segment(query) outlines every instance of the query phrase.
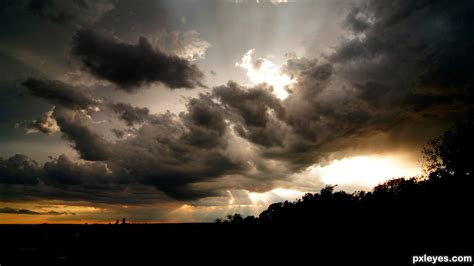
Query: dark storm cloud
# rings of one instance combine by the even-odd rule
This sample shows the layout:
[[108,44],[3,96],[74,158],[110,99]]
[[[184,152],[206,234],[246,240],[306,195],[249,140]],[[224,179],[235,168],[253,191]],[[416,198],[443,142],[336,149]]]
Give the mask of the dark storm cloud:
[[6,160],[0,157],[0,183],[7,184],[15,184],[34,185],[38,183],[38,179],[41,175],[41,171],[37,163],[33,160],[24,155],[15,155]]
[[88,202],[92,204],[128,204],[132,205],[160,203],[165,203],[171,200],[158,191],[154,187],[137,184],[121,184],[117,185],[107,184],[83,184],[63,186],[51,186],[41,183],[35,186],[13,185],[8,185],[0,184],[0,189],[2,193],[0,196],[1,201],[16,202],[28,202],[40,200],[62,200],[70,203],[75,202]]
[[[353,39],[345,42],[332,57],[334,62],[349,65],[346,75],[350,75],[351,81],[358,86],[362,93],[375,89],[379,86],[384,87],[381,92],[394,96],[393,101],[409,99],[414,95],[430,96],[436,94],[442,94],[448,98],[460,93],[472,97],[470,90],[473,80],[471,73],[474,69],[473,52],[474,39],[470,33],[474,24],[474,20],[470,15],[474,8],[474,4],[470,1],[459,1],[455,3],[447,1],[397,1],[392,4],[374,1],[367,4],[362,12],[374,19],[372,25],[361,31],[366,37]],[[352,22],[347,25],[353,27],[356,22]]]
[[369,28],[371,23],[370,19],[371,19],[361,8],[357,7],[353,7],[343,22],[344,26],[348,28],[355,33],[359,33],[364,31]]
[[118,114],[119,118],[126,122],[127,126],[133,126],[133,125],[138,123],[142,123],[149,118],[149,110],[150,109],[146,108],[135,107],[129,104],[123,103],[115,103],[110,105],[111,110],[117,114]]
[[433,132],[457,119],[461,119],[467,109],[472,108],[472,77],[468,73],[472,72],[472,52],[473,40],[469,31],[473,21],[467,10],[472,10],[472,4],[464,1],[461,5],[443,1],[435,2],[428,1],[412,4],[401,0],[393,5],[383,2],[366,1],[352,8],[343,24],[356,36],[342,43],[333,54],[321,60],[298,58],[288,60],[283,70],[299,81],[293,86],[289,97],[281,103],[264,88],[242,88],[232,83],[214,89],[212,96],[219,101],[236,133],[249,141],[259,145],[262,158],[276,159],[294,171],[299,171],[312,164],[320,162],[336,153],[343,156],[349,149],[361,151],[375,149],[376,143],[367,142],[373,135],[386,134],[385,147],[396,147],[401,140],[408,145],[420,145],[437,134]]
[[82,159],[94,161],[106,160],[110,155],[109,143],[100,135],[92,130],[90,126],[90,118],[84,115],[83,113],[71,110],[60,108],[56,108],[54,111],[54,116],[65,138],[72,142],[73,148],[77,150]]
[[[86,162],[82,163],[74,162],[64,155],[51,159],[41,166],[33,160],[23,155],[15,155],[8,159],[0,161],[1,168],[0,191],[0,201],[25,201],[49,199],[72,201],[88,201],[97,203],[118,204],[147,204],[159,201],[163,202],[168,199],[153,187],[131,182],[129,174],[120,167],[112,163],[94,162]],[[34,167],[34,171],[30,168]]]
[[116,177],[116,173],[112,175],[112,171],[108,168],[106,164],[98,162],[94,162],[79,164],[73,162],[63,154],[56,159],[46,162],[43,167],[44,175],[43,181],[48,185],[57,186],[77,185],[86,183],[89,184],[101,184],[112,183]]
[[39,212],[26,209],[20,209],[8,207],[2,207],[4,208],[0,208],[0,213],[9,214],[19,214],[38,215],[75,215],[75,213],[69,212],[61,212],[53,211]]
[[[90,117],[82,111],[61,107],[57,107],[52,111],[52,115],[65,138],[70,141],[72,146],[79,154],[82,159],[94,161],[78,165],[63,155],[45,164],[40,171],[42,183],[46,188],[45,192],[28,192],[39,197],[49,198],[54,195],[77,198],[84,197],[95,198],[82,195],[88,188],[92,190],[96,187],[101,191],[120,190],[131,180],[140,185],[154,187],[169,197],[182,200],[190,200],[220,194],[221,192],[203,187],[195,189],[194,184],[215,179],[224,175],[243,174],[249,166],[245,158],[236,157],[228,148],[227,111],[212,99],[210,94],[205,94],[197,98],[191,99],[187,106],[187,111],[178,116],[170,113],[155,115],[149,114],[148,109],[133,107],[127,104],[112,104],[110,108],[124,116],[126,120],[135,123],[139,120],[142,126],[131,131],[115,129],[123,136],[126,131],[130,133],[126,139],[111,142],[94,132]],[[61,189],[66,187],[71,191],[71,195]],[[104,197],[105,201],[114,200]]]
[[[187,106],[188,111],[177,116],[170,113],[158,115],[150,115],[148,109],[136,107],[123,103],[111,104],[107,106],[130,125],[141,123],[141,127],[133,132],[129,138],[113,143],[106,140],[92,129],[93,125],[91,118],[86,112],[75,109],[74,100],[57,97],[58,93],[50,93],[46,95],[38,93],[34,94],[62,104],[54,109],[51,114],[65,138],[70,141],[72,146],[79,154],[82,159],[93,161],[101,161],[116,167],[112,174],[107,175],[102,164],[98,162],[92,170],[93,163],[78,167],[62,156],[51,162],[46,163],[41,172],[44,176],[43,181],[48,187],[96,185],[100,183],[102,187],[113,186],[117,183],[117,172],[127,173],[140,184],[155,187],[170,197],[181,199],[193,199],[210,195],[215,195],[216,191],[205,189],[192,189],[192,184],[219,177],[224,174],[242,173],[247,166],[246,162],[232,157],[227,149],[226,133],[225,110],[211,99],[211,95],[202,95],[198,98],[190,100]],[[54,90],[47,87],[46,91],[62,92],[67,86],[55,86]],[[110,184],[101,182],[99,180],[111,180]],[[52,84],[46,82],[44,86]]]
[[[459,1],[455,3],[448,1],[397,1],[393,3],[370,1],[359,10],[372,20],[371,25],[360,32],[366,36],[345,41],[331,58],[332,62],[340,66],[339,76],[345,78],[355,89],[354,96],[369,106],[388,115],[393,115],[392,119],[399,119],[403,121],[416,119],[421,120],[438,119],[446,121],[453,118],[448,115],[455,113],[461,114],[474,103],[472,90],[473,78],[470,73],[474,70],[473,57],[474,38],[471,33],[474,20],[470,14],[474,11],[474,4],[470,1]],[[354,28],[355,21],[347,26]]]
[[78,88],[74,87],[60,81],[55,80],[39,79],[33,78],[29,78],[21,84],[26,87],[31,95],[49,100],[52,104],[59,105],[66,108],[79,109],[87,109],[97,104],[97,100],[95,100],[92,96],[87,94],[83,91]]
[[52,22],[57,23],[65,23],[70,21],[75,18],[75,14],[70,12],[69,10],[64,10],[58,9],[53,0],[30,0],[27,5],[27,9],[34,15],[39,16],[44,16],[49,18]]
[[19,126],[32,130],[37,130],[44,133],[50,133],[57,130],[57,126],[63,134],[63,137],[71,142],[73,148],[77,150],[82,159],[95,161],[98,160],[103,160],[107,158],[109,153],[108,144],[104,138],[91,129],[91,119],[86,113],[96,110],[99,101],[77,88],[59,81],[51,80],[43,80],[30,78],[22,83],[28,90],[31,95],[45,99],[58,106],[51,111],[45,114],[44,118],[35,120],[31,122],[20,123]]
[[89,23],[97,21],[103,13],[112,9],[113,7],[111,1],[105,0],[96,1],[84,0],[31,0],[27,1],[19,1],[20,3],[24,3],[24,9],[29,12],[34,16],[47,18],[52,22],[57,24],[78,23]]
[[221,106],[213,102],[209,95],[201,95],[200,98],[191,99],[187,104],[187,108],[188,112],[186,114],[182,113],[181,118],[189,131],[183,138],[189,144],[203,148],[210,148],[222,145],[224,140],[222,138],[227,128],[225,121],[224,111]]
[[[168,113],[156,115],[135,132],[135,136],[117,143],[113,148],[118,151],[110,161],[116,161],[134,177],[140,183],[154,186],[169,196],[178,199],[194,199],[206,195],[213,195],[217,192],[204,189],[191,189],[192,184],[208,180],[212,180],[226,174],[241,173],[248,167],[245,162],[232,157],[226,149],[226,140],[220,131],[224,130],[221,118],[204,107],[204,105],[196,102],[188,105],[189,113],[180,117]],[[209,133],[218,138],[217,140],[203,139],[201,134]],[[204,97],[200,99],[206,103],[207,99]]]
[[370,144],[363,147],[357,144],[374,135],[388,134],[384,147],[396,146],[399,137],[409,145],[421,146],[426,140],[435,136],[441,125],[447,125],[463,117],[473,103],[472,85],[473,53],[474,39],[470,33],[474,21],[470,15],[474,6],[470,1],[453,2],[445,1],[362,1],[351,9],[343,23],[351,32],[352,36],[340,44],[332,55],[325,58],[325,62],[301,58],[288,60],[284,70],[295,77],[298,82],[284,103],[287,114],[287,124],[291,126],[295,142],[283,151],[271,151],[267,154],[297,165],[306,166],[334,153],[344,154],[344,149],[374,149]]
[[221,101],[223,105],[228,107],[241,116],[245,124],[252,126],[264,126],[268,121],[268,115],[266,111],[270,109],[274,110],[279,118],[283,118],[285,111],[279,100],[267,90],[264,88],[257,87],[248,89],[240,87],[236,82],[230,82],[225,86],[216,87],[213,91],[213,94]]
[[90,73],[99,78],[105,79],[118,85],[124,90],[130,92],[136,90],[138,86],[155,82],[160,82],[172,89],[181,88],[185,88],[190,89],[198,86],[202,87],[203,73],[193,64],[186,60],[176,56],[166,54],[157,49],[154,49],[146,38],[140,37],[137,45],[131,45],[107,38],[89,30],[79,30],[74,37],[72,53],[78,58]]
[[[232,81],[186,102],[186,111],[176,115],[171,113],[153,114],[147,109],[125,103],[111,104],[104,115],[117,115],[130,127],[113,129],[119,140],[109,141],[93,130],[95,126],[88,112],[80,111],[96,105],[97,101],[72,87],[58,82],[30,79],[24,84],[31,94],[48,100],[57,105],[52,114],[65,138],[69,140],[82,158],[96,162],[78,164],[64,157],[51,160],[42,167],[19,155],[2,162],[1,182],[6,192],[1,195],[9,199],[25,197],[70,199],[117,203],[133,201],[143,203],[167,197],[151,194],[149,189],[177,200],[191,201],[205,197],[222,196],[224,191],[234,188],[263,191],[274,188],[274,182],[284,180],[291,174],[335,156],[349,156],[351,152],[375,151],[377,145],[392,148],[402,143],[421,144],[438,133],[432,129],[459,119],[472,105],[473,38],[471,33],[473,24],[473,3],[465,1],[454,2],[442,1],[364,1],[355,5],[343,22],[350,34],[335,50],[333,54],[316,59],[290,58],[282,70],[296,79],[288,98],[282,101],[273,95],[269,86],[244,87]],[[147,39],[141,38],[136,46],[106,38],[91,31],[79,30],[74,38],[73,52],[90,72],[98,78],[109,80],[129,92],[144,84],[160,81],[171,88],[189,88],[200,86],[203,74],[187,61],[152,48]],[[389,135],[380,144],[375,137],[379,134]],[[41,131],[41,125],[29,126]]]
[[[213,89],[213,96],[219,100],[224,108],[228,113],[230,118],[235,124],[236,131],[240,136],[250,140],[254,143],[266,146],[277,146],[282,145],[283,139],[281,132],[282,128],[277,124],[279,120],[285,119],[285,110],[280,100],[275,97],[265,85],[260,85],[253,88],[246,88],[241,86],[234,82],[230,82],[225,86],[220,86]],[[269,114],[269,110],[275,113],[273,117]]]

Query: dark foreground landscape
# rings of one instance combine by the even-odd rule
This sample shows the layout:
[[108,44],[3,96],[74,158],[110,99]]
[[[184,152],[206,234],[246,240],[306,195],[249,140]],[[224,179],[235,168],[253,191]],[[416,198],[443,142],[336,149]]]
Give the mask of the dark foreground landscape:
[[[350,220],[334,224],[323,224],[311,226],[248,225],[242,224],[146,224],[106,225],[0,225],[0,236],[2,240],[1,265],[94,265],[132,262],[127,265],[176,265],[188,262],[196,263],[217,264],[229,262],[236,263],[274,263],[287,261],[294,265],[300,265],[305,262],[317,265],[355,265],[411,265],[413,255],[472,255],[472,231],[467,229],[471,227],[472,220],[461,223],[455,226],[443,224],[443,219],[428,219],[425,224],[414,224],[409,219],[400,225],[382,225],[376,221],[364,224]],[[446,262],[438,265],[451,265]],[[471,265],[458,263],[453,265]]]

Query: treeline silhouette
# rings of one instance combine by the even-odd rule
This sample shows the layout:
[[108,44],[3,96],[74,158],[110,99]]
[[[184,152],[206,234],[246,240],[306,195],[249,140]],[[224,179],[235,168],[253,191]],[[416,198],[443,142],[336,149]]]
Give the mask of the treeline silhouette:
[[244,217],[238,214],[216,219],[216,224],[309,224],[328,225],[332,228],[339,224],[351,223],[351,227],[358,224],[365,228],[372,226],[379,227],[383,224],[388,228],[396,227],[402,230],[412,227],[422,229],[445,229],[450,227],[463,228],[472,228],[469,223],[474,199],[472,190],[473,186],[474,148],[474,124],[471,119],[470,122],[459,124],[446,132],[440,137],[428,142],[423,149],[424,159],[424,175],[420,177],[400,178],[390,180],[375,187],[369,192],[359,191],[351,194],[343,191],[335,191],[336,185],[329,185],[325,187],[318,193],[308,193],[300,199],[293,202],[286,201],[272,204],[257,217],[252,216]]

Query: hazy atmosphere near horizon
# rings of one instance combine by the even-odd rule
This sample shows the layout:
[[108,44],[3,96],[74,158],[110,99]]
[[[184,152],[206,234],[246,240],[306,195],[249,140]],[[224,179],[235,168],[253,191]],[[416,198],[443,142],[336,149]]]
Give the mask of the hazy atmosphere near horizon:
[[392,178],[422,175],[422,146],[469,115],[473,105],[474,1],[454,1],[288,0],[225,0],[219,1],[133,0],[0,0],[0,223],[108,223],[125,217],[132,222],[209,222],[229,214],[257,215],[271,203],[301,198],[305,193],[317,192],[327,185],[337,185],[336,189],[348,192],[371,189],[378,184]]

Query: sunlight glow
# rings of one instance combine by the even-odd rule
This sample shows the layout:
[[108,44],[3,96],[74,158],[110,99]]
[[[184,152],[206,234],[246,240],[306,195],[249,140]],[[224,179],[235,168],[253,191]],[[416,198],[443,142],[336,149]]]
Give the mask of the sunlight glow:
[[248,192],[249,199],[251,200],[252,204],[257,206],[261,205],[266,206],[270,204],[275,202],[288,200],[289,201],[293,201],[297,199],[302,197],[305,193],[297,190],[280,188],[277,188],[270,191],[265,192],[261,193],[253,192]]
[[229,195],[229,200],[228,205],[233,205],[235,201],[235,200],[232,194],[228,189],[227,192]]
[[371,188],[390,179],[400,177],[412,177],[421,174],[421,170],[416,163],[403,156],[389,155],[383,156],[359,156],[337,160],[326,166],[317,166],[312,168],[313,173],[319,173],[322,182],[335,185],[336,184],[342,185],[355,184]]
[[185,204],[181,205],[172,211],[165,217],[162,218],[162,221],[171,222],[178,222],[182,221],[193,222],[208,222],[213,221],[219,217],[225,217],[228,215],[238,213],[244,216],[252,215],[257,216],[271,204],[276,202],[293,201],[302,197],[306,193],[297,190],[285,188],[277,188],[264,192],[252,192],[248,190],[242,190],[226,191],[229,197],[223,197],[226,201],[224,205],[214,201],[214,205],[199,205]]
[[[288,0],[270,0],[269,2],[275,5],[284,3],[288,3]],[[256,3],[259,4],[261,0],[256,0]],[[266,2],[264,1],[264,3],[268,3]],[[237,0],[236,2],[238,2]]]
[[285,88],[287,86],[297,82],[289,76],[285,74],[280,71],[280,67],[276,66],[273,62],[267,59],[263,58],[259,58],[256,60],[252,61],[252,55],[256,49],[252,49],[247,52],[242,58],[241,62],[237,62],[235,65],[244,69],[247,70],[247,75],[251,82],[255,83],[253,84],[266,83],[274,88],[273,89],[272,93],[277,97],[282,100],[286,99],[288,97],[288,93]]

